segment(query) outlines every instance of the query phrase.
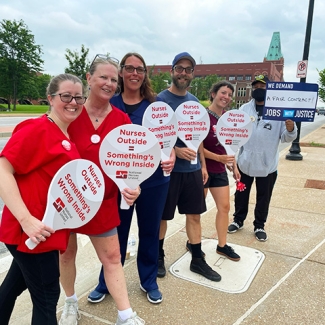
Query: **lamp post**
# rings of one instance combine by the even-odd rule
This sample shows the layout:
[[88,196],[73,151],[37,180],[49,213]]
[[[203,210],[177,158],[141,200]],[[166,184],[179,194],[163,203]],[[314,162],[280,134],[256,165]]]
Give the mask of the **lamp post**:
[[[311,33],[312,25],[313,14],[314,4],[314,0],[309,0],[309,5],[308,12],[306,29],[303,56],[302,60],[308,60],[310,44]],[[299,143],[300,137],[301,122],[296,122],[297,128],[297,138],[293,141],[290,149],[289,150],[290,154],[289,152],[286,156],[287,161],[288,160],[302,160],[303,158],[301,154],[300,153],[300,147]],[[300,83],[306,83],[306,77],[300,79]]]

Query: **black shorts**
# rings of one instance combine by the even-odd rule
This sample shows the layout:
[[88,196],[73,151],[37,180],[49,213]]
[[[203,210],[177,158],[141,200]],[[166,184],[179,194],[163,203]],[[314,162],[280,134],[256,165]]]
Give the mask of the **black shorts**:
[[226,171],[222,173],[209,173],[208,172],[209,176],[208,180],[204,186],[204,188],[220,187],[229,186],[229,182],[227,173]]
[[200,214],[206,211],[206,206],[204,194],[203,181],[202,174],[201,170],[197,170],[199,171],[182,173],[176,172],[172,172],[170,181],[168,194],[162,218],[162,220],[172,220],[174,217],[176,206],[178,207],[178,212],[181,214]]

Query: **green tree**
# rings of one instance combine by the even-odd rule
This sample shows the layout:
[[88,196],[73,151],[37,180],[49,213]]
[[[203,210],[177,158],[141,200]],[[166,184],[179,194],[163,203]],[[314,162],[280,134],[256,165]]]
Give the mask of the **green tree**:
[[84,81],[86,80],[86,74],[89,69],[90,65],[90,60],[89,62],[88,57],[89,49],[87,48],[82,44],[80,53],[77,51],[71,51],[70,49],[66,49],[66,51],[65,56],[68,62],[69,66],[68,68],[65,68],[65,72],[73,74],[77,76]]
[[320,98],[324,103],[325,101],[325,69],[324,69],[320,71],[318,71],[320,79],[319,77],[319,92],[318,94]]
[[16,103],[18,96],[24,85],[30,81],[36,73],[42,70],[43,61],[41,58],[42,51],[40,45],[35,45],[34,36],[23,21],[12,21],[3,19],[0,24],[0,91],[1,95],[8,99],[8,108],[10,111],[10,104],[13,100],[14,110],[16,109]]
[[149,70],[149,77],[151,81],[152,87],[157,94],[166,89],[171,82],[171,77],[169,72],[160,72],[159,74],[153,75],[152,75]]

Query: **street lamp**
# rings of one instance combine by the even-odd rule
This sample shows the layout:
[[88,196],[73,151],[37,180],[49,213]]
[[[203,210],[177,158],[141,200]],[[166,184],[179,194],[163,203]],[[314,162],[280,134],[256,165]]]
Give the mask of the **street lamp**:
[[[302,60],[308,60],[310,44],[311,33],[312,25],[313,14],[314,4],[314,0],[309,0],[309,4],[306,29],[305,38],[303,57]],[[287,154],[286,157],[287,160],[302,160],[303,158],[301,154],[300,153],[300,147],[299,143],[300,137],[301,122],[296,122],[297,128],[297,138],[293,141],[290,149],[289,150],[290,153]],[[300,83],[306,83],[306,77],[300,79]]]

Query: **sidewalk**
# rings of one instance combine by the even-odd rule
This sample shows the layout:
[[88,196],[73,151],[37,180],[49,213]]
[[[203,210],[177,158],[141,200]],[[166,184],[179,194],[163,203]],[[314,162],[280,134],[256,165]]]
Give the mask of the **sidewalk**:
[[[217,324],[221,325],[236,324],[254,325],[259,324],[323,324],[325,313],[325,256],[324,189],[325,148],[301,146],[302,161],[291,161],[284,159],[289,150],[283,150],[280,155],[279,174],[272,198],[266,229],[269,239],[266,243],[257,242],[253,234],[253,212],[255,199],[255,189],[251,194],[250,211],[244,228],[237,233],[228,235],[228,242],[258,250],[264,253],[265,259],[248,290],[242,293],[232,294],[216,290],[177,278],[168,272],[165,278],[157,280],[164,297],[163,303],[156,305],[150,304],[139,288],[139,280],[134,256],[125,264],[125,272],[131,304],[134,310],[151,325],[188,325]],[[81,315],[80,325],[114,324],[117,313],[115,305],[111,297],[107,297],[99,304],[91,304],[87,302],[87,294],[96,286],[100,264],[98,259],[87,237],[80,236],[77,263],[78,273],[76,287]],[[168,236],[165,241],[166,267],[169,267],[185,253],[186,234],[184,230],[185,217],[177,214],[174,220],[169,223]],[[30,325],[31,307],[29,295],[26,291],[17,301],[10,325]],[[216,212],[210,197],[208,203],[208,210],[202,217],[202,239],[216,238],[214,222]],[[325,143],[325,125],[302,139],[299,143]],[[241,262],[231,262],[239,277],[241,273]],[[64,298],[62,292],[58,307],[58,319],[61,313]],[[206,255],[214,257],[217,265],[218,256],[214,251],[206,251]],[[231,203],[230,220],[233,212],[233,194]],[[132,232],[136,233],[136,225],[134,221]],[[6,272],[2,272],[0,276],[1,282]]]

